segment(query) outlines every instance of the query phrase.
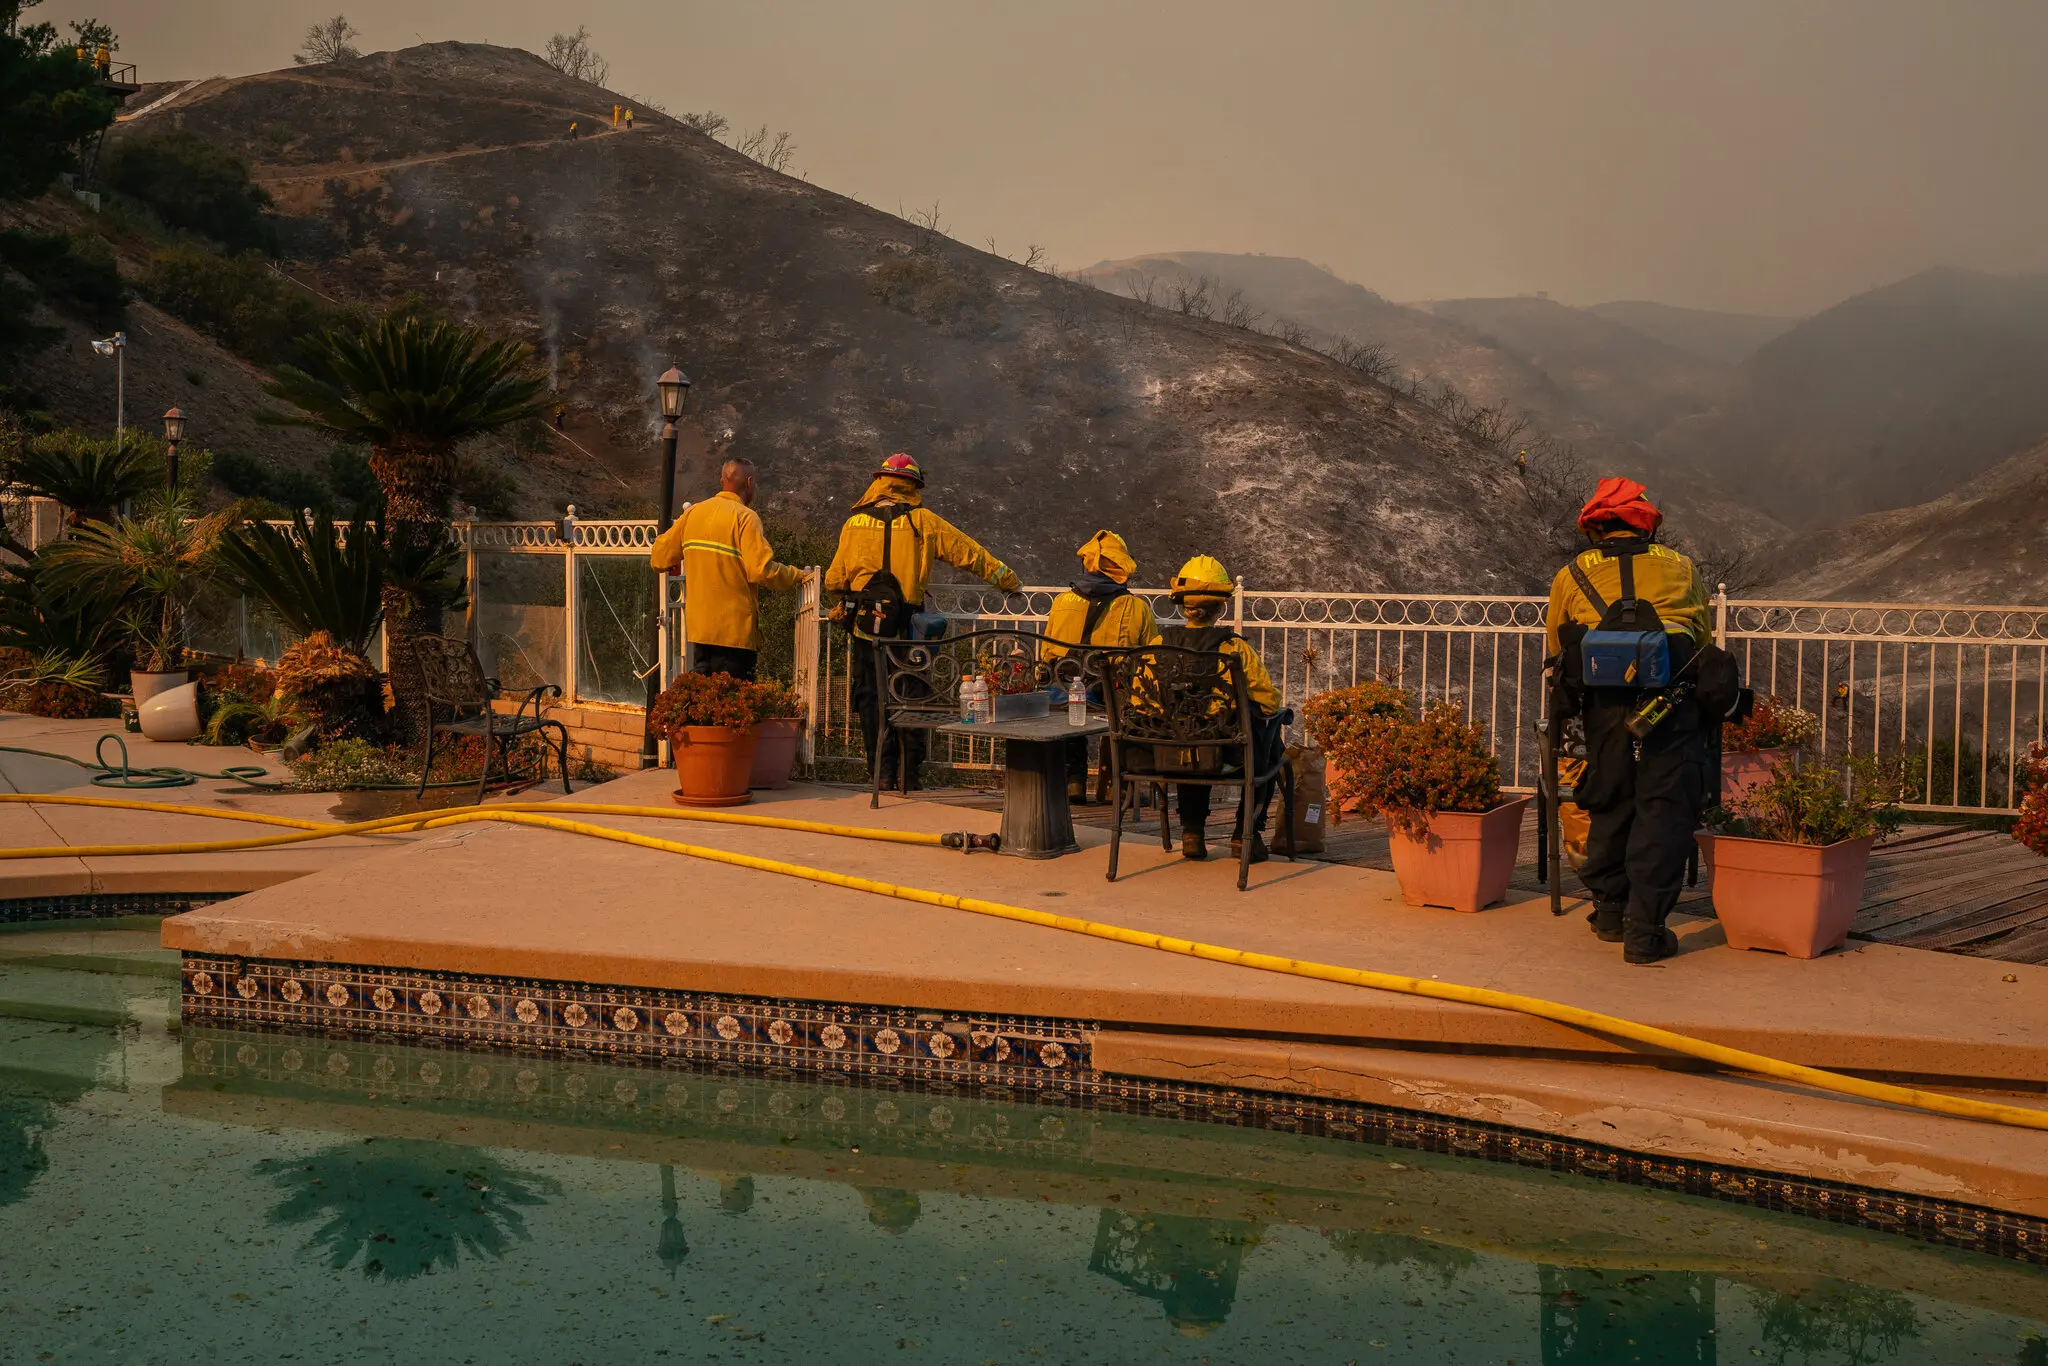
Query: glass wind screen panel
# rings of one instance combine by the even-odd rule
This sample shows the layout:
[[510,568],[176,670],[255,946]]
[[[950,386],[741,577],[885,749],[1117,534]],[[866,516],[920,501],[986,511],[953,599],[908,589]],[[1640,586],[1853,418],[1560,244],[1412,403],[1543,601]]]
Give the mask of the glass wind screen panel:
[[566,607],[564,558],[556,554],[478,554],[475,611],[477,653],[487,675],[497,678],[507,690],[522,691],[545,684],[566,684]]
[[581,699],[626,704],[644,704],[646,685],[638,675],[654,662],[656,642],[654,618],[656,578],[643,556],[583,556],[578,559],[579,596],[577,618],[577,694]]

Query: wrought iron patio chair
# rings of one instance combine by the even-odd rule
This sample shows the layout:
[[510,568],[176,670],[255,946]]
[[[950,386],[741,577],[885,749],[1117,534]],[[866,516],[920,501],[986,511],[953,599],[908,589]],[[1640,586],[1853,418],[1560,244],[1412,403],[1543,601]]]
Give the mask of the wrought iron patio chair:
[[1126,806],[1125,790],[1147,785],[1155,788],[1163,849],[1173,849],[1164,787],[1184,784],[1238,788],[1240,796],[1239,891],[1247,889],[1252,846],[1251,816],[1258,786],[1277,782],[1282,800],[1281,846],[1291,862],[1295,859],[1292,762],[1283,755],[1271,768],[1259,770],[1255,750],[1255,709],[1239,659],[1219,651],[1154,645],[1093,651],[1092,661],[1105,701],[1109,726],[1105,745],[1115,803],[1107,878],[1116,879]]
[[[885,779],[881,759],[889,733],[926,732],[961,719],[960,685],[983,664],[1007,670],[1013,661],[1041,687],[1086,687],[1090,648],[1068,646],[1060,659],[1041,662],[1041,647],[1052,642],[1041,633],[1009,627],[991,627],[924,641],[874,639],[880,716],[874,753],[871,757],[871,806],[878,806]],[[900,791],[908,784],[911,747],[898,739],[895,784]]]
[[476,803],[481,803],[496,755],[509,774],[509,742],[521,736],[553,730],[565,792],[571,792],[567,728],[562,722],[539,714],[543,697],[561,697],[561,687],[546,683],[527,691],[516,712],[508,716],[497,712],[493,704],[505,691],[497,679],[486,676],[474,649],[467,641],[440,636],[425,636],[415,646],[427,697],[427,727],[419,795],[424,795],[439,735],[481,737],[484,742],[483,764],[478,781]]

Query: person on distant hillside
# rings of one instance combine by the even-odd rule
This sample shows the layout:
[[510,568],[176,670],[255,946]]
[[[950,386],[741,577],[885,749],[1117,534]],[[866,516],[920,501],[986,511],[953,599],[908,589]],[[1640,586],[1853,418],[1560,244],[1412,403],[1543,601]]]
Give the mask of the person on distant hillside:
[[[1219,618],[1234,594],[1235,585],[1222,563],[1212,556],[1199,555],[1189,560],[1171,582],[1170,595],[1181,608],[1184,624],[1161,630],[1159,643],[1184,649],[1214,651],[1233,656],[1240,662],[1253,710],[1253,762],[1260,773],[1276,767],[1284,753],[1284,724],[1279,695],[1258,653]],[[1211,804],[1212,788],[1205,784],[1176,785],[1176,802],[1182,825],[1182,858],[1201,861],[1207,857],[1205,826]],[[1269,855],[1263,836],[1274,783],[1268,782],[1255,786],[1250,830],[1252,863],[1266,862]],[[1239,854],[1246,824],[1242,810],[1231,843],[1233,854]]]
[[974,540],[922,505],[923,473],[913,457],[899,452],[884,460],[841,529],[836,552],[825,577],[824,588],[843,600],[835,619],[847,621],[853,630],[851,691],[853,705],[860,714],[867,761],[885,775],[896,768],[901,791],[916,791],[927,738],[922,731],[880,733],[882,716],[875,647],[867,640],[908,638],[914,613],[921,611],[934,562],[940,560],[977,576],[1007,593],[1022,588],[1017,575]]
[[629,107],[624,110],[624,124],[627,131],[632,131],[634,124],[634,111]]
[[571,140],[575,140],[578,136],[578,130],[579,126],[577,121],[572,120],[569,126],[568,132],[568,136]]
[[[1100,530],[1077,550],[1085,572],[1051,602],[1046,631],[1048,642],[1040,648],[1040,659],[1048,663],[1066,657],[1071,646],[1088,645],[1116,648],[1149,645],[1161,639],[1158,623],[1149,603],[1128,591],[1127,583],[1136,566],[1125,541],[1116,532]],[[1086,803],[1089,741],[1081,738],[1066,741],[1066,768],[1070,801]]]
[[762,640],[758,619],[759,589],[788,590],[802,582],[802,570],[775,562],[758,515],[751,508],[756,486],[753,462],[733,457],[721,466],[719,495],[689,507],[656,541],[649,556],[652,567],[661,572],[681,567],[685,577],[685,628],[692,655],[691,672],[754,679]]
[[[1628,964],[1652,964],[1676,953],[1676,938],[1664,925],[1678,898],[1695,828],[1707,796],[1711,724],[1685,680],[1697,678],[1697,659],[1711,641],[1709,602],[1704,583],[1692,560],[1654,541],[1663,516],[1634,480],[1604,477],[1578,517],[1579,528],[1592,545],[1554,576],[1546,616],[1547,655],[1568,681],[1566,695],[1581,698],[1588,768],[1573,791],[1589,822],[1581,879],[1594,899],[1588,920],[1601,941],[1622,943]],[[1671,702],[1670,712],[1639,740],[1628,725],[1632,714],[1659,695]],[[1601,658],[1609,640],[1619,640],[1619,683],[1600,683]]]
[[620,126],[622,110],[621,104],[613,103],[611,114],[611,125],[615,130]]

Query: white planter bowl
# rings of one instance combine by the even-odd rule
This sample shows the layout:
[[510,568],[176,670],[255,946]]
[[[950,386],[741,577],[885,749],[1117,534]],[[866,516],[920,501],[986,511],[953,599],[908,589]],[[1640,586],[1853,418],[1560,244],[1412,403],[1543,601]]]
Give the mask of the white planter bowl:
[[157,693],[138,705],[138,718],[143,735],[152,741],[179,742],[198,738],[202,729],[198,706],[199,683],[189,682]]

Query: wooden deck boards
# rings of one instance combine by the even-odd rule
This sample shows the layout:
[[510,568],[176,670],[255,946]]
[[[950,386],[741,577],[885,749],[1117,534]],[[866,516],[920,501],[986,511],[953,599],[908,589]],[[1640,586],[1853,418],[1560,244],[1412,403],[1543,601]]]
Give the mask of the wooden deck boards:
[[[2025,963],[2048,964],[2048,863],[1999,832],[1956,826],[1911,826],[1873,852],[1863,905],[1851,932],[1854,938]],[[1323,859],[1391,870],[1386,831],[1379,824],[1355,820],[1331,829]],[[1521,849],[1511,887],[1527,894],[1548,890],[1536,877],[1536,828],[1533,813],[1524,825]],[[1714,914],[1704,874],[1700,885],[1685,888],[1678,909],[1698,916]],[[1075,810],[1076,822],[1099,827],[1110,824],[1106,808],[1088,807]],[[1583,910],[1585,890],[1568,868],[1564,880],[1568,905]],[[1126,829],[1126,838],[1157,839],[1156,816]],[[1220,804],[1211,829],[1221,829],[1228,818]]]

